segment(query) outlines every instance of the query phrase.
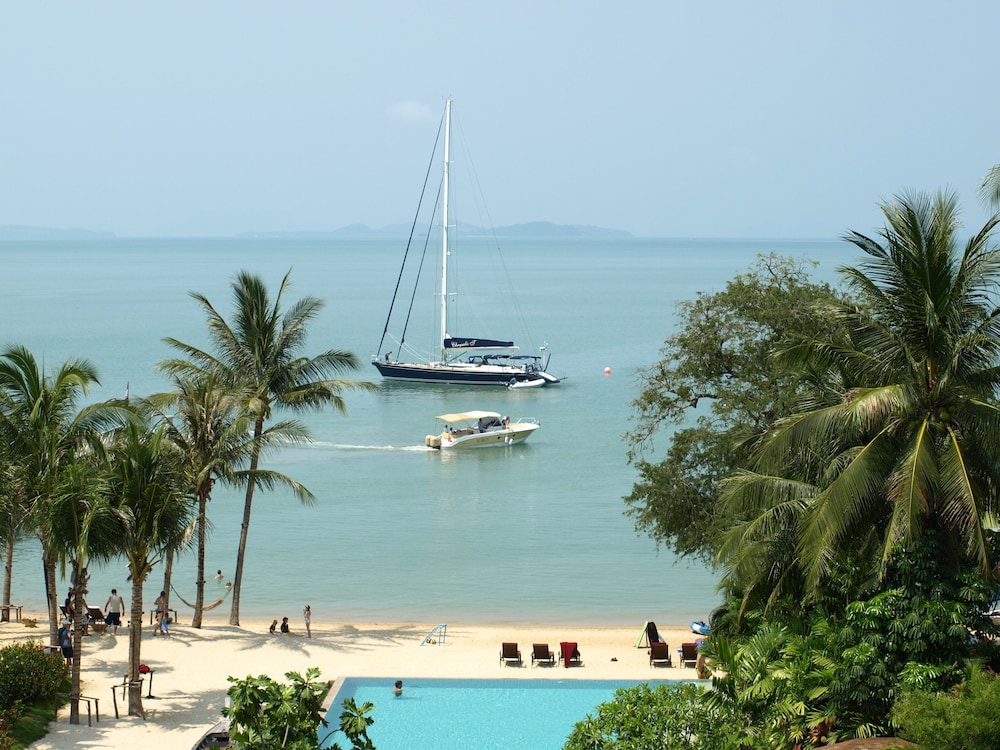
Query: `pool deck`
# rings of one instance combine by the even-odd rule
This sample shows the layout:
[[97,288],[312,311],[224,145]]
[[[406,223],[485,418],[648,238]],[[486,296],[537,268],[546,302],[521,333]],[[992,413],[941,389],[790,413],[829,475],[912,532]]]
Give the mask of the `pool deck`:
[[[268,635],[269,621],[244,621],[242,627],[234,627],[215,617],[199,630],[175,623],[169,637],[154,636],[147,625],[143,631],[141,660],[155,670],[154,697],[143,701],[147,719],[122,715],[118,720],[107,708],[93,725],[68,725],[68,708],[61,709],[48,737],[33,746],[36,750],[67,750],[80,747],[133,748],[154,742],[163,747],[190,747],[220,718],[230,676],[267,675],[282,681],[287,671],[305,672],[308,667],[318,667],[324,681],[345,677],[385,677],[389,697],[392,681],[418,678],[517,679],[590,679],[629,680],[694,678],[694,670],[677,668],[677,648],[697,637],[685,626],[658,626],[674,657],[674,667],[650,666],[646,648],[635,647],[644,625],[597,627],[449,623],[444,642],[422,645],[435,623],[351,623],[314,621],[312,638],[305,638],[301,621],[292,620],[293,635]],[[121,683],[128,660],[128,628],[122,628],[117,637],[92,635],[82,639],[83,694],[111,702],[110,686]],[[562,641],[577,642],[583,664],[565,668],[560,661],[554,666],[531,666],[532,643],[547,643],[557,655]],[[38,628],[26,628],[23,623],[0,623],[0,644],[28,638],[47,640],[47,623],[39,617]],[[522,667],[499,662],[501,642],[517,642],[523,657]]]

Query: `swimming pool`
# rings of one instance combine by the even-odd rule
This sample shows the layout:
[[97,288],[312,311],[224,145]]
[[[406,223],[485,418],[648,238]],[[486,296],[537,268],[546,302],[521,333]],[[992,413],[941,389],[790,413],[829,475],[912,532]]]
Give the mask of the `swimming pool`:
[[[609,701],[617,689],[647,682],[658,684],[672,682],[668,680],[628,681],[606,680],[504,679],[475,680],[406,678],[402,695],[393,695],[393,680],[385,678],[344,678],[326,716],[329,727],[320,730],[320,737],[338,726],[344,700],[353,697],[359,706],[368,700],[374,704],[374,723],[369,729],[369,736],[378,750],[561,750],[574,724],[595,711],[598,704]],[[323,747],[330,747],[336,740],[343,748],[350,745],[339,731],[326,739]]]

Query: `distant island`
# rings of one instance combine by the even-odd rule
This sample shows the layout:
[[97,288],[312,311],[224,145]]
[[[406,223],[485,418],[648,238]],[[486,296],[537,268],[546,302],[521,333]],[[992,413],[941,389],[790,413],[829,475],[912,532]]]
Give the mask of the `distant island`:
[[[534,239],[626,239],[634,237],[630,232],[583,225],[559,225],[548,222],[541,221],[494,228],[493,230],[463,224],[461,230],[462,236],[495,236],[503,238]],[[376,229],[360,224],[354,224],[336,230],[303,232],[257,232],[240,234],[241,237],[276,238],[304,238],[317,239],[326,238],[349,239],[388,239],[407,238],[411,228],[410,224],[392,224]],[[426,234],[427,229],[426,225],[416,231],[418,235]]]
[[[633,234],[629,232],[584,225],[559,225],[549,222],[539,221],[496,228],[492,230],[466,225],[462,225],[462,235],[468,237],[481,236],[514,239],[556,240],[571,239],[602,239],[607,240],[632,238]],[[292,239],[406,239],[412,226],[408,224],[386,225],[378,229],[359,224],[353,224],[334,230],[308,231],[280,231],[248,232],[235,235],[242,238]],[[2,225],[0,229],[0,241],[42,241],[97,240],[120,239],[114,232],[89,230],[78,228],[63,229],[20,225]],[[426,225],[418,234],[428,231]]]

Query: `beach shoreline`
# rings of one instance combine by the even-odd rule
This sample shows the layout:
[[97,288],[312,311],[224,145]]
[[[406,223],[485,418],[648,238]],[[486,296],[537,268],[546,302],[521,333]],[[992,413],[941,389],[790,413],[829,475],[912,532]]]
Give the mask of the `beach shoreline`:
[[[680,669],[675,650],[696,638],[687,625],[657,624],[674,657],[674,667],[650,667],[646,647],[636,647],[643,637],[643,623],[612,626],[448,623],[444,636],[424,645],[423,641],[438,622],[354,622],[312,621],[312,638],[306,638],[303,619],[289,617],[292,634],[268,634],[271,620],[247,620],[238,628],[221,617],[207,618],[202,629],[174,622],[169,636],[154,636],[148,621],[143,623],[142,661],[152,669],[152,682],[143,684],[145,718],[125,716],[120,688],[117,693],[119,718],[115,718],[112,685],[121,684],[127,667],[129,631],[123,627],[117,636],[89,635],[82,640],[82,694],[99,699],[100,721],[88,727],[84,708],[82,725],[68,724],[69,706],[61,708],[48,736],[31,746],[36,750],[67,750],[80,747],[131,748],[149,743],[187,750],[220,719],[229,684],[227,678],[266,675],[283,682],[285,673],[318,667],[325,682],[347,677],[385,678],[387,699],[396,678],[412,685],[422,678],[663,680],[695,678],[694,669]],[[558,654],[560,641],[577,641],[582,658],[582,666],[531,666],[532,643],[546,643]],[[29,638],[47,642],[47,621],[41,619],[33,630],[18,622],[0,623],[0,645]],[[516,642],[524,658],[522,667],[503,665],[499,659],[501,642]]]

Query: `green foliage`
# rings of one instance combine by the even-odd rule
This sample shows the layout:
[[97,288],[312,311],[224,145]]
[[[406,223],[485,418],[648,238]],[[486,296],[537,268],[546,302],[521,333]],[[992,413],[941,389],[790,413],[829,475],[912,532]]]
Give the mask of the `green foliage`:
[[305,677],[295,672],[286,673],[289,684],[280,684],[268,676],[248,677],[244,679],[229,677],[231,706],[222,711],[231,720],[230,737],[243,750],[273,750],[278,747],[293,750],[314,750],[319,748],[318,728],[327,724],[322,711],[322,701],[330,685],[317,681],[320,671],[315,668],[308,668]]
[[893,711],[893,718],[899,729],[899,736],[914,742],[922,748],[946,748],[950,750],[1000,750],[1000,681],[991,673],[976,669],[968,680],[946,692],[929,692],[913,689],[904,692]]
[[18,642],[6,646],[0,649],[0,710],[6,710],[20,703],[26,704],[43,701],[52,702],[56,693],[68,678],[68,669],[64,660],[60,655],[47,653],[38,642]]
[[597,707],[597,713],[576,724],[564,746],[564,750],[705,750],[723,750],[728,747],[727,738],[733,735],[736,729],[725,707],[707,706],[701,702],[702,689],[694,683],[652,686],[646,684],[617,690],[612,700]]
[[[723,291],[712,294],[699,293],[697,299],[679,304],[677,332],[665,340],[660,360],[643,373],[644,388],[634,403],[633,428],[627,436],[630,460],[636,466],[640,478],[625,501],[638,529],[682,555],[694,555],[712,563],[718,546],[720,530],[731,524],[716,502],[718,482],[747,457],[747,437],[760,433],[792,410],[806,382],[799,373],[782,369],[772,356],[774,348],[796,335],[834,337],[835,326],[817,303],[837,299],[830,287],[808,281],[807,262],[773,255],[761,256],[750,272],[736,276]],[[660,431],[671,433],[666,456],[658,462],[646,460]]]
[[[351,750],[377,750],[367,734],[368,727],[375,722],[369,714],[374,710],[374,705],[370,702],[366,702],[359,708],[353,698],[343,700],[343,711],[340,717],[340,731],[344,733],[351,742]],[[334,742],[330,750],[341,750],[340,745]]]

